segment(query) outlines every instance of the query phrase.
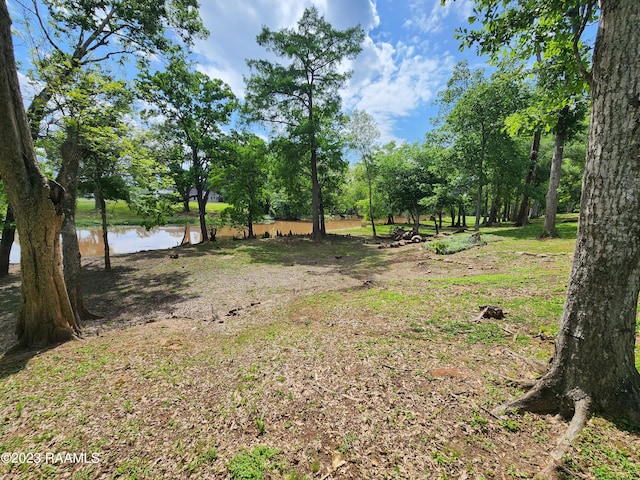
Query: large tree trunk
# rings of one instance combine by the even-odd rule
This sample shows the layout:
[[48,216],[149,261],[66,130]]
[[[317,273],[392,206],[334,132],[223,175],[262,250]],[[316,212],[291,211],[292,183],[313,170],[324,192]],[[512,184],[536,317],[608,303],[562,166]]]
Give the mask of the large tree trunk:
[[10,262],[10,254],[15,237],[15,218],[12,210],[9,205],[7,208],[2,234],[2,238],[0,240],[0,277],[8,275]]
[[538,129],[534,134],[530,151],[529,164],[529,168],[525,182],[523,198],[520,207],[518,215],[515,222],[515,227],[526,226],[529,222],[530,199],[529,190],[534,185],[535,181],[541,138],[541,130]]
[[21,300],[18,311],[16,331],[20,345],[28,347],[37,347],[73,338],[79,331],[67,293],[63,277],[60,240],[60,232],[63,215],[62,206],[64,191],[57,183],[47,180],[39,169],[19,88],[10,28],[11,24],[5,1],[0,3],[0,136],[0,171],[10,203],[14,212],[21,241]]
[[568,107],[565,107],[560,114],[556,131],[554,149],[552,160],[549,184],[546,199],[546,204],[542,237],[553,237],[557,236],[556,223],[556,219],[558,204],[558,190],[560,179],[564,147],[567,133],[566,122],[566,118],[569,114]]
[[592,103],[591,122],[584,175],[577,241],[555,353],[550,370],[525,397],[506,405],[501,409],[570,415],[586,404],[592,412],[614,419],[625,419],[640,426],[640,377],[634,362],[636,339],[636,318],[640,285],[640,122],[640,63],[637,47],[640,43],[640,3],[636,0],[603,0],[593,64]]
[[85,304],[81,284],[81,255],[76,230],[75,219],[77,192],[77,182],[80,158],[80,151],[78,142],[77,129],[71,127],[67,129],[67,136],[61,148],[62,164],[57,180],[65,189],[65,196],[63,205],[64,219],[62,225],[63,271],[67,290],[78,324],[80,320],[85,320],[99,317],[88,310]]

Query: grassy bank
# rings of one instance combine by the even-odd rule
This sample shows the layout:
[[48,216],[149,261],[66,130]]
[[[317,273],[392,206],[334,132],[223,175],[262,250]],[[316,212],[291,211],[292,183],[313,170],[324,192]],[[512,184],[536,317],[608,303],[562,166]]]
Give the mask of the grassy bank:
[[[109,225],[142,225],[142,219],[123,201],[107,201],[107,217]],[[80,228],[84,228],[101,227],[101,222],[100,211],[95,208],[94,199],[81,198],[77,201],[76,224]],[[180,213],[168,218],[168,223],[174,225],[195,225],[199,224],[198,213],[198,207],[196,202],[190,202],[190,213]],[[207,205],[207,213],[214,215],[218,214],[230,205],[223,203],[215,203],[209,202]]]
[[[498,404],[522,393],[509,379],[534,379],[538,374],[522,357],[546,361],[552,356],[574,242],[576,223],[560,223],[561,239],[539,241],[540,224],[520,229],[505,227],[481,230],[500,239],[450,255],[439,255],[417,243],[396,249],[379,249],[356,236],[331,236],[316,244],[305,238],[283,238],[189,246],[168,253],[160,251],[113,257],[113,272],[105,274],[98,259],[86,266],[85,279],[88,304],[105,318],[85,323],[85,339],[45,351],[5,357],[0,360],[0,451],[37,454],[87,453],[88,462],[6,462],[0,465],[0,474],[10,478],[82,478],[357,479],[503,479],[534,478],[567,425],[549,416],[526,415],[495,418],[489,411]],[[615,479],[640,478],[640,440],[636,432],[594,417],[566,459],[562,478]],[[16,271],[0,289],[0,305],[15,305],[19,300]],[[478,320],[479,305],[496,304],[508,312],[504,320]],[[1,313],[1,331],[10,331],[11,315]]]

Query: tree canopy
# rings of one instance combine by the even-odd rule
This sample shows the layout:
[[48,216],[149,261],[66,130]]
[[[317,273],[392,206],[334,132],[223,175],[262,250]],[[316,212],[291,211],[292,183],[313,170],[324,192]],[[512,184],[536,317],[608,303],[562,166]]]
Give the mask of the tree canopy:
[[316,7],[306,8],[295,29],[284,29],[274,32],[264,26],[257,38],[257,43],[290,63],[284,65],[263,60],[247,60],[252,75],[245,79],[247,90],[245,114],[249,120],[267,122],[277,131],[283,132],[289,139],[303,148],[299,155],[309,155],[309,166],[311,179],[313,235],[316,239],[322,234],[321,189],[318,175],[318,152],[322,125],[340,112],[340,100],[338,90],[350,76],[350,72],[341,72],[338,68],[344,60],[355,57],[361,50],[364,33],[359,26],[340,31],[335,29],[321,16]]

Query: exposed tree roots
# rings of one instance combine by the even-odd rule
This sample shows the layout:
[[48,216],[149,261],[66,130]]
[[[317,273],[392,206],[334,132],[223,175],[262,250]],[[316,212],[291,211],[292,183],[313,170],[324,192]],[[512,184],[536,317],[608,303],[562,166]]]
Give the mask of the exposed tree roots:
[[581,431],[585,426],[589,416],[591,401],[589,396],[575,402],[575,412],[567,430],[564,435],[560,438],[555,449],[550,453],[548,463],[544,468],[536,477],[542,480],[550,480],[559,478],[558,471],[562,464],[563,458],[568,451],[571,444],[578,436]]
[[[548,462],[535,478],[541,480],[559,480],[559,470],[562,469],[563,458],[567,453],[570,447],[585,426],[591,412],[591,398],[577,388],[567,394],[567,398],[572,400],[573,414],[567,430],[558,440],[555,449],[550,452]],[[498,407],[492,412],[496,415],[502,415],[508,413],[522,413],[526,411],[537,413],[549,413],[547,408],[541,408],[551,399],[545,398],[553,394],[550,389],[543,390],[538,386],[520,398]],[[556,397],[556,402],[562,401]]]

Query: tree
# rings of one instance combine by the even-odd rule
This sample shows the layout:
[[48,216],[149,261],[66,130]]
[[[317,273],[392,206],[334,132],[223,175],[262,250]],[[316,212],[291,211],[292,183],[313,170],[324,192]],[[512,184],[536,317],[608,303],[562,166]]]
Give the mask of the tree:
[[367,181],[368,193],[368,207],[370,222],[371,220],[373,239],[377,238],[375,225],[375,221],[373,199],[373,182],[375,171],[375,158],[374,151],[375,145],[381,135],[371,116],[364,111],[355,110],[351,115],[347,127],[347,145],[360,157],[360,161],[364,166]]
[[345,184],[345,178],[348,168],[348,163],[343,154],[344,150],[344,139],[342,133],[344,126],[344,116],[339,114],[332,117],[323,117],[317,139],[317,166],[318,182],[320,189],[320,231],[322,236],[326,235],[326,226],[325,221],[327,211],[331,214],[338,214],[339,199]]
[[202,239],[207,242],[208,236],[206,220],[206,206],[210,192],[209,185],[209,177],[212,166],[220,152],[223,135],[220,127],[229,121],[232,113],[237,107],[237,101],[229,86],[220,80],[209,78],[206,74],[196,71],[191,71],[192,65],[181,55],[173,55],[165,71],[143,74],[137,84],[140,94],[151,106],[147,115],[162,115],[166,120],[166,124],[188,150],[190,167],[192,174],[191,181],[196,190]]
[[[564,442],[552,455],[548,473],[552,473],[566,450],[566,445],[577,435],[591,412],[640,425],[640,375],[635,366],[636,320],[640,279],[640,184],[637,180],[640,174],[640,60],[636,49],[640,39],[640,3],[635,0],[603,0],[590,75],[592,108],[576,246],[554,355],[549,372],[525,395],[500,407],[499,411],[530,411],[544,413],[560,413],[573,418]],[[520,27],[522,35],[532,35],[540,15],[550,19],[596,7],[596,1],[561,2],[548,0],[525,6],[529,20]],[[493,21],[490,15],[482,16],[489,29]],[[512,2],[507,7],[523,7]]]
[[203,38],[208,34],[199,16],[199,4],[197,0],[171,0],[163,2],[149,2],[145,0],[133,0],[125,2],[97,2],[93,0],[79,0],[71,3],[59,0],[24,0],[23,17],[25,29],[32,41],[35,51],[39,56],[33,58],[42,88],[35,96],[28,110],[33,139],[39,136],[40,124],[46,113],[48,104],[59,86],[66,84],[76,70],[92,65],[101,65],[112,60],[121,62],[136,56],[143,64],[148,62],[149,54],[165,54],[175,49],[179,43],[191,45],[193,38]]
[[[130,111],[131,97],[124,82],[116,81],[104,72],[94,67],[85,71],[76,70],[66,85],[60,87],[52,100],[60,117],[56,118],[56,128],[50,130],[49,134],[37,143],[44,145],[48,160],[56,163],[55,169],[58,173],[56,180],[65,190],[63,206],[64,218],[62,225],[63,267],[68,294],[78,322],[85,319],[96,318],[85,305],[82,292],[81,271],[81,256],[76,232],[75,215],[79,176],[83,165],[88,159],[88,144],[95,141],[93,127],[95,123],[108,116],[121,115]],[[96,193],[92,188],[91,193]]]
[[268,153],[266,143],[256,135],[247,133],[234,135],[231,159],[228,166],[224,167],[220,184],[224,188],[227,202],[233,205],[233,210],[237,216],[241,218],[247,227],[249,238],[254,238],[253,224],[264,216],[264,211],[266,196],[265,186],[268,166],[267,159]]
[[[538,80],[537,94],[527,113],[529,126],[535,132],[531,152],[531,164],[528,181],[535,174],[536,147],[540,144],[537,135],[540,127],[555,133],[555,145],[546,199],[545,220],[542,236],[556,236],[556,216],[558,204],[558,193],[564,145],[586,113],[585,95],[590,78],[587,65],[591,47],[582,43],[580,38],[587,25],[597,18],[596,2],[592,0],[580,0],[572,2],[548,1],[540,9],[544,14],[537,14],[532,3],[526,0],[504,2],[503,8],[494,8],[499,4],[494,0],[478,0],[476,14],[470,19],[472,23],[479,17],[490,23],[490,28],[475,30],[462,29],[458,35],[468,47],[476,43],[482,53],[488,53],[494,60],[508,50],[510,57],[516,57],[525,62],[536,59],[532,69]],[[536,14],[545,21],[535,22],[531,21]],[[525,224],[524,218],[520,218],[518,224]],[[531,34],[522,34],[526,30]],[[523,209],[521,217],[526,213]]]
[[11,22],[5,1],[0,4],[0,130],[2,137],[0,144],[0,172],[21,236],[21,264],[22,284],[16,331],[20,345],[27,347],[40,346],[73,338],[79,331],[65,286],[62,268],[60,236],[64,190],[55,182],[46,178],[39,168],[20,92],[11,36]]
[[270,143],[271,164],[270,168],[269,187],[270,194],[268,199],[269,203],[270,213],[274,218],[292,220],[298,220],[302,218],[311,216],[311,188],[309,164],[305,158],[305,147],[294,142],[288,138],[280,136],[272,139]]
[[276,129],[282,126],[289,138],[299,145],[304,145],[309,156],[309,165],[312,199],[312,237],[317,240],[322,234],[321,223],[321,193],[318,175],[318,138],[323,119],[335,117],[340,109],[340,100],[337,90],[350,78],[350,73],[340,73],[339,68],[343,60],[355,57],[361,50],[361,44],[364,39],[364,32],[359,26],[342,31],[336,30],[320,16],[316,8],[305,9],[296,29],[284,29],[274,32],[264,26],[257,38],[257,43],[279,56],[292,60],[289,65],[282,65],[264,60],[247,60],[253,74],[245,79],[247,90],[247,107],[244,111],[250,120],[268,122]]
[[104,248],[104,259],[106,272],[111,270],[107,215],[106,200],[129,200],[129,192],[123,175],[124,171],[122,161],[127,151],[129,142],[127,138],[130,128],[121,122],[120,116],[123,112],[114,107],[109,109],[103,109],[104,114],[90,119],[91,124],[83,125],[84,136],[83,143],[83,167],[81,173],[85,191],[93,192],[98,202],[101,217],[102,233]]
[[[184,187],[177,183],[189,173],[183,169],[181,161],[179,165],[180,169],[185,175],[176,179],[175,172],[171,170],[174,165],[184,158],[184,152],[181,148],[178,155],[176,144],[164,144],[164,138],[159,135],[157,131],[130,128],[124,151],[123,163],[125,168],[125,179],[127,183],[129,209],[134,209],[138,215],[142,217],[142,225],[147,229],[167,223],[167,217],[177,212],[176,203],[186,197],[188,202],[188,186],[186,194],[182,195]],[[173,193],[172,188],[176,188],[179,193]]]
[[[160,2],[151,2],[144,0],[133,0],[125,2],[97,2],[93,0],[80,0],[72,2],[57,0],[25,0],[19,3],[22,7],[23,33],[31,40],[34,66],[35,83],[42,86],[27,110],[32,138],[34,142],[40,135],[43,120],[52,108],[50,102],[59,89],[73,80],[74,73],[91,65],[103,65],[109,61],[122,62],[129,58],[137,58],[144,64],[155,55],[168,53],[182,45],[191,45],[193,38],[204,38],[208,33],[200,20],[197,0],[172,0]],[[0,264],[8,263],[13,235],[13,231],[5,233]],[[5,228],[11,228],[12,222],[5,222]],[[11,219],[11,212],[7,211],[7,216]]]
[[494,169],[504,168],[506,162],[511,162],[517,159],[512,141],[504,131],[505,119],[521,105],[521,88],[510,75],[505,75],[499,70],[488,80],[481,71],[470,71],[465,61],[457,65],[445,91],[441,92],[439,101],[445,113],[443,129],[452,136],[454,148],[457,152],[456,158],[462,161],[461,167],[475,180],[476,188],[475,230],[479,230],[483,199],[483,192],[492,177],[488,173]]
[[420,219],[423,209],[423,204],[422,200],[432,195],[433,191],[434,177],[430,170],[433,160],[419,144],[404,144],[398,147],[391,143],[384,146],[380,154],[380,177],[379,188],[384,191],[387,196],[391,213],[407,212],[413,216],[415,230],[419,232],[420,224]]

